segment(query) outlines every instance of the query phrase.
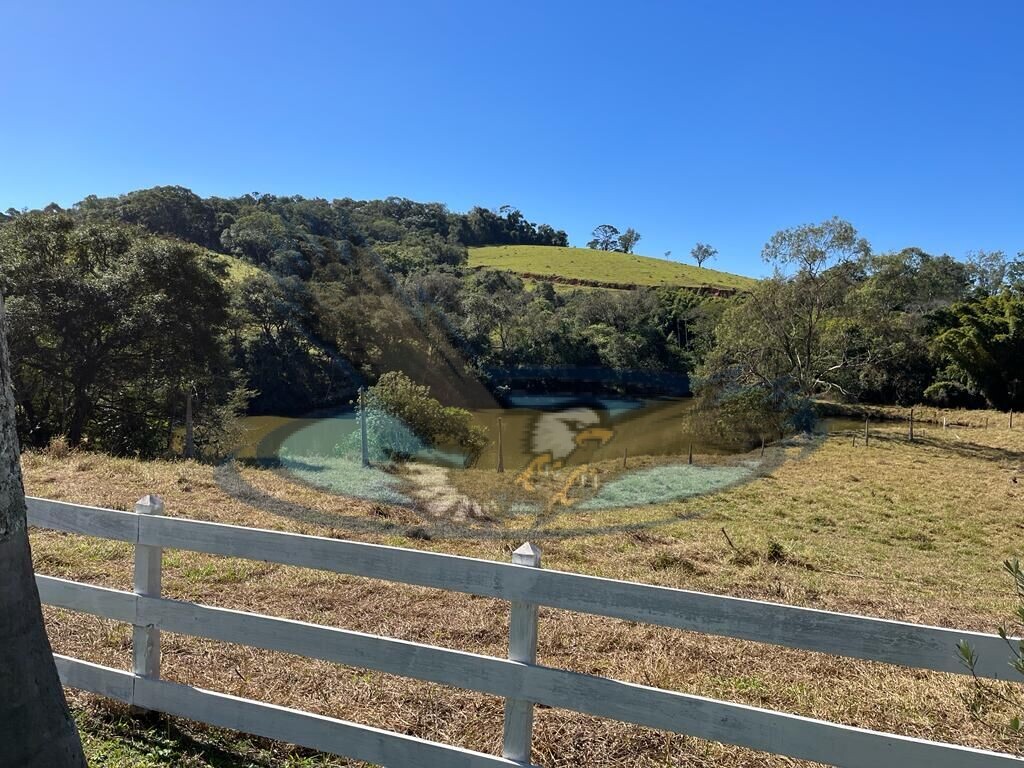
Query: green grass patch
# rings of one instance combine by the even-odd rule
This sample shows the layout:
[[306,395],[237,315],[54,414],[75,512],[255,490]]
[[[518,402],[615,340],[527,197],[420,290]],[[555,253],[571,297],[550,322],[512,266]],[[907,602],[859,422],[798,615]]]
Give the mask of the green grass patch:
[[204,726],[175,718],[156,716],[132,717],[119,706],[102,705],[94,707],[74,707],[73,711],[89,766],[108,768],[320,768],[363,765],[335,757],[238,733]]
[[413,501],[400,491],[399,487],[403,484],[401,479],[373,467],[363,467],[359,461],[346,457],[300,456],[281,456],[281,464],[288,472],[304,482],[333,492],[364,499],[399,505],[409,505]]
[[261,274],[263,270],[256,266],[240,258],[233,256],[211,252],[209,254],[213,259],[226,267],[227,271],[227,278],[228,282],[233,284],[240,283],[247,279]]
[[705,287],[747,290],[757,282],[752,278],[662,259],[623,253],[554,246],[522,246],[488,246],[470,249],[470,266],[487,267],[531,275],[549,275],[553,278],[646,286],[667,285],[683,287]]
[[631,473],[605,484],[595,496],[579,505],[577,509],[594,510],[662,504],[718,490],[751,477],[753,469],[743,466],[727,466],[705,467],[690,465],[668,465]]

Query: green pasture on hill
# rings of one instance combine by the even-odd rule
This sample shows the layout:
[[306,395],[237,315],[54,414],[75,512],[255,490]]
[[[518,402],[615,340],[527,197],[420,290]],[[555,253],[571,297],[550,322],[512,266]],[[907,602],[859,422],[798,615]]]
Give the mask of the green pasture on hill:
[[613,283],[643,285],[671,285],[685,287],[709,287],[745,290],[757,282],[751,278],[669,260],[616,252],[609,252],[578,248],[551,246],[507,245],[503,246],[488,246],[469,249],[470,265],[476,267],[489,267],[528,275],[549,275],[553,278],[574,279]]

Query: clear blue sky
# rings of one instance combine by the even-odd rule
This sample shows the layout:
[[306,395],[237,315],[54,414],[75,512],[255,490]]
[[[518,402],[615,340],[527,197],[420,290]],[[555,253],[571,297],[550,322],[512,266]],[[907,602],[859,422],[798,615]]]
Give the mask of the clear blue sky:
[[184,184],[202,195],[259,192],[365,198],[399,195],[465,209],[474,204],[519,206],[529,218],[567,229],[573,244],[583,244],[597,223],[636,227],[643,235],[638,252],[683,257],[697,239],[720,248],[719,268],[760,275],[760,246],[779,228],[839,215],[852,221],[878,250],[914,245],[959,256],[971,249],[1024,251],[1024,2],[593,2],[273,2],[198,2],[53,3],[0,1],[0,143],[0,208],[72,203],[88,194],[110,195],[159,184]]

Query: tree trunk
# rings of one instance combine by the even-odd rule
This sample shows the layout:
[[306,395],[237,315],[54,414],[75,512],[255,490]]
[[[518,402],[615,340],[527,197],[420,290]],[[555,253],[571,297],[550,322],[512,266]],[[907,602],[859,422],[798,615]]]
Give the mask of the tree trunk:
[[76,391],[73,397],[72,411],[67,434],[68,439],[71,445],[77,447],[80,445],[84,436],[85,428],[88,415],[88,406],[84,393]]
[[0,617],[0,737],[0,768],[61,768],[87,766],[79,737],[69,711],[57,673],[45,628],[34,576],[27,532],[26,511],[15,424],[14,403],[3,301],[0,296]]

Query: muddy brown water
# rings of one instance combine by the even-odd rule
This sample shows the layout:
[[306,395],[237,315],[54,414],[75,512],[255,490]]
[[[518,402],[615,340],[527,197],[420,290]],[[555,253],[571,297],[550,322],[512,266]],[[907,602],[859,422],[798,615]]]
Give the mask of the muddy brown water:
[[[526,395],[510,399],[510,407],[471,411],[477,423],[486,428],[490,441],[476,465],[482,468],[497,467],[499,419],[501,426],[504,467],[511,472],[525,468],[535,457],[547,453],[569,466],[638,455],[686,455],[692,449],[695,454],[730,454],[737,448],[701,437],[685,428],[686,418],[695,405],[692,398],[635,399],[627,398],[582,399],[564,396]],[[283,452],[292,456],[332,455],[359,442],[353,433],[359,428],[356,414],[350,409],[327,415],[307,418],[260,416],[244,418],[246,436],[240,458],[275,459]],[[443,465],[460,466],[462,457],[453,451],[424,451],[418,459]],[[856,429],[864,423],[851,419],[828,419],[818,427],[824,431]]]

